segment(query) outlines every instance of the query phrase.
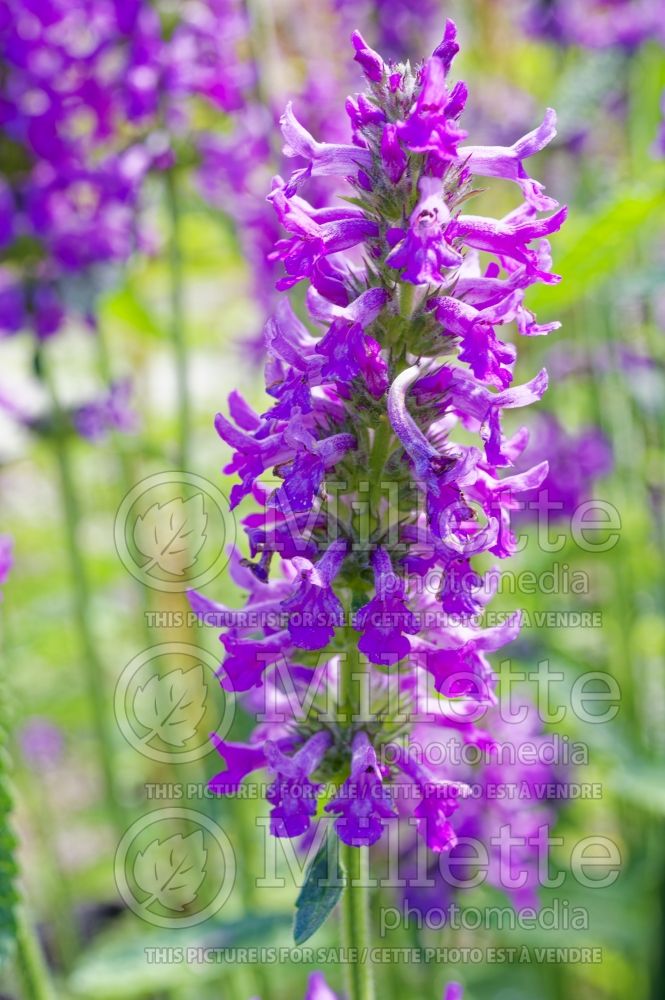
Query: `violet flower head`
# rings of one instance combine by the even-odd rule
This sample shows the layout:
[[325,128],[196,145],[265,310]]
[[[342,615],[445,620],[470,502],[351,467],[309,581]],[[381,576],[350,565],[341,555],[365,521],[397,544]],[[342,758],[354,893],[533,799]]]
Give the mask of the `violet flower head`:
[[[549,334],[558,324],[540,325],[523,302],[531,284],[555,284],[548,239],[565,221],[566,213],[529,173],[529,162],[555,135],[554,112],[544,109],[540,127],[500,148],[470,145],[461,121],[467,94],[464,83],[451,81],[458,41],[450,20],[432,56],[419,65],[388,61],[355,32],[351,52],[366,81],[365,92],[348,98],[349,142],[336,132],[329,142],[309,134],[290,105],[282,118],[285,155],[294,168],[274,179],[268,199],[284,232],[269,256],[282,275],[275,283],[281,300],[265,327],[267,404],[257,413],[235,392],[214,426],[232,455],[224,470],[239,477],[231,492],[231,506],[253,505],[243,519],[249,545],[242,585],[249,593],[244,611],[235,616],[199,593],[190,596],[195,611],[222,629],[221,684],[242,694],[253,709],[265,701],[271,705],[245,746],[219,746],[229,768],[211,783],[221,793],[266,764],[276,773],[269,797],[275,836],[297,836],[312,829],[320,783],[330,779],[338,788],[322,812],[346,846],[373,845],[397,814],[395,788],[409,787],[417,832],[432,853],[450,853],[457,843],[456,825],[469,789],[447,764],[419,768],[409,759],[410,710],[431,702],[420,736],[424,742],[449,729],[465,743],[491,749],[494,735],[477,724],[473,710],[496,704],[496,680],[489,656],[518,637],[520,611],[487,628],[481,618],[496,589],[497,574],[475,566],[476,557],[509,558],[518,548],[511,521],[524,493],[538,489],[549,472],[546,459],[522,468],[526,430],[507,436],[502,425],[504,411],[536,404],[547,388],[547,372],[535,372],[521,385],[512,385],[519,338]],[[499,177],[525,198],[518,208],[502,219],[466,214],[477,176]],[[309,200],[310,189],[322,177],[353,199]],[[285,298],[292,287],[305,284],[304,307],[296,313]]]
[[11,248],[12,266],[1,281],[0,332],[12,334],[25,326],[41,339],[54,335],[70,317],[94,326],[97,292],[115,278],[117,268],[151,245],[139,215],[148,174],[172,168],[185,138],[188,148],[201,140],[195,103],[203,101],[221,113],[241,109],[254,82],[253,68],[242,52],[248,28],[240,0],[197,0],[179,5],[177,23],[166,33],[160,12],[147,0],[117,3],[112,0],[90,0],[76,4],[63,0],[25,5],[19,0],[2,0],[0,7],[0,53],[3,63],[2,120],[10,167],[0,190],[0,245]]

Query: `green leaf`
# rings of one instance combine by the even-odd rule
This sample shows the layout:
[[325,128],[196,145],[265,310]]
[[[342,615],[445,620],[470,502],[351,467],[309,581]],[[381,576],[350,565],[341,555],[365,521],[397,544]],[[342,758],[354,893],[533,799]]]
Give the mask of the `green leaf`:
[[621,272],[631,245],[639,237],[657,232],[665,220],[665,204],[662,193],[663,177],[660,169],[654,169],[651,181],[640,188],[621,191],[591,215],[584,216],[577,214],[568,219],[562,231],[553,238],[554,270],[563,277],[557,288],[546,286],[530,289],[526,304],[541,317],[541,313],[557,315],[559,310],[570,306],[588,297],[591,291],[598,288]]
[[162,338],[164,334],[161,325],[152,312],[130,285],[126,284],[125,286],[107,295],[105,303],[105,309],[110,323],[119,322],[127,326],[130,330],[157,338]]
[[253,913],[229,923],[213,918],[198,926],[174,930],[147,929],[146,925],[132,917],[123,920],[96,940],[81,959],[68,980],[66,994],[91,1000],[127,1000],[164,993],[174,994],[177,990],[191,987],[194,968],[198,982],[217,979],[224,964],[223,956],[206,962],[199,959],[200,949],[222,949],[248,946],[259,941],[264,946],[285,933],[289,918],[283,914],[263,914]]
[[[344,873],[339,858],[339,842],[335,836],[328,836],[324,842],[310,867],[304,884],[296,901],[296,912],[294,926],[294,940],[296,945],[301,945],[311,937],[324,923],[341,897],[344,885]],[[331,879],[331,872],[335,873]]]

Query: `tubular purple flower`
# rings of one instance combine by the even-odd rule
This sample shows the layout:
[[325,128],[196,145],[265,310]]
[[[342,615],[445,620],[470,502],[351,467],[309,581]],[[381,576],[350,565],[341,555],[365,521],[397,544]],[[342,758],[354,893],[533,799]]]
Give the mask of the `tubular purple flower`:
[[297,837],[306,832],[316,811],[316,799],[319,786],[311,782],[309,775],[317,769],[325,753],[332,743],[332,737],[323,730],[312,736],[293,756],[287,756],[271,739],[265,742],[265,753],[268,768],[275,778],[266,795],[267,800],[271,805],[271,832],[278,837]]
[[216,749],[226,764],[226,769],[212,778],[209,783],[210,789],[216,793],[225,795],[237,793],[244,778],[251,773],[266,766],[266,757],[265,748],[252,746],[248,744],[232,743],[221,739],[213,733],[211,739]]
[[450,223],[447,233],[448,240],[459,239],[468,246],[503,257],[507,257],[524,264],[536,279],[547,282],[551,279],[551,274],[540,270],[540,262],[535,251],[528,249],[527,244],[533,240],[548,235],[559,230],[567,218],[567,208],[563,207],[546,219],[529,219],[524,212],[513,213],[500,221],[469,215],[460,215]]
[[289,617],[288,627],[292,643],[297,647],[313,650],[324,648],[333,637],[336,629],[344,623],[344,610],[331,585],[338,573],[347,554],[347,544],[345,540],[340,539],[332,543],[324,555],[315,566],[310,566],[301,570],[300,582],[294,593],[280,604]]
[[414,284],[440,284],[443,278],[443,270],[460,266],[464,258],[448,242],[445,235],[451,216],[440,192],[440,182],[435,178],[423,177],[420,182],[421,198],[414,210],[409,222],[409,227],[405,237],[401,240],[402,230],[395,230],[389,237],[400,240],[386,258],[386,263],[393,268],[404,269],[401,278]]
[[404,600],[404,589],[401,579],[394,573],[389,554],[385,549],[378,547],[371,558],[375,582],[375,597],[357,611],[353,626],[364,633],[358,643],[358,647],[373,664],[392,665],[405,657],[410,649],[410,642],[403,633],[416,634],[419,630],[415,616],[410,612]]
[[397,129],[395,123],[387,123],[383,128],[381,140],[381,159],[387,174],[393,184],[397,184],[403,175],[407,165],[407,156],[402,148],[398,138]]
[[466,784],[454,781],[435,781],[425,768],[412,758],[407,751],[396,745],[391,746],[395,756],[395,762],[406,776],[410,778],[418,789],[420,797],[413,814],[418,822],[419,831],[430,849],[436,853],[448,851],[457,844],[457,839],[453,828],[449,820],[458,807],[458,799],[470,794],[471,790]]
[[514,181],[520,188],[528,204],[541,211],[549,211],[557,207],[556,201],[544,195],[543,185],[531,179],[524,170],[523,161],[539,152],[549,144],[556,135],[556,112],[549,107],[540,126],[517,141],[511,147],[493,146],[464,146],[459,149],[460,162],[474,174],[496,177]]
[[386,71],[385,63],[379,54],[369,47],[358,30],[354,31],[351,38],[355,51],[354,60],[358,62],[368,80],[377,83],[381,81]]
[[279,121],[285,141],[283,152],[289,158],[300,157],[308,161],[307,167],[295,172],[291,177],[284,191],[287,197],[292,197],[305,180],[315,176],[356,174],[359,169],[368,169],[371,165],[371,155],[368,150],[352,145],[317,143],[296,118],[290,101]]
[[457,29],[454,21],[447,19],[445,23],[444,34],[442,40],[433,52],[433,56],[441,61],[445,72],[448,73],[455,57],[459,52],[460,48],[457,39]]
[[397,817],[389,789],[385,787],[375,752],[366,733],[360,730],[353,739],[350,774],[335,797],[325,806],[325,810],[337,816],[335,828],[341,840],[352,847],[368,846],[376,842],[382,835],[384,820]]
[[376,398],[382,396],[388,385],[387,367],[381,355],[381,345],[363,330],[377,318],[389,296],[383,289],[373,288],[362,294],[346,308],[333,308],[334,319],[328,331],[316,345],[316,353],[326,358],[320,372],[324,379],[346,384],[361,374],[370,393]]
[[278,241],[270,259],[282,259],[288,276],[277,283],[278,288],[285,289],[312,275],[314,269],[325,257],[349,249],[369,237],[378,236],[379,230],[376,223],[366,219],[360,211],[354,209],[314,210],[300,199],[288,199],[284,188],[281,183],[274,187],[269,197],[284,228],[293,235],[291,239]]

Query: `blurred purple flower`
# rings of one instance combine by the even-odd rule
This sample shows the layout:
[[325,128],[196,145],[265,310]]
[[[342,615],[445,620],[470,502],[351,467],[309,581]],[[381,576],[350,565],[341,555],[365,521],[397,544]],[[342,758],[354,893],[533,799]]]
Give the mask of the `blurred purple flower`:
[[533,441],[524,454],[532,461],[547,457],[548,473],[538,488],[523,492],[521,503],[525,506],[517,516],[519,520],[526,519],[532,520],[540,516],[555,518],[571,518],[580,505],[592,499],[596,481],[611,473],[613,466],[613,455],[610,441],[598,427],[587,427],[572,433],[567,432],[553,414],[543,414],[539,418],[533,431]]
[[132,387],[131,380],[123,379],[112,383],[107,393],[99,399],[85,404],[74,410],[72,419],[77,432],[83,437],[93,442],[103,440],[110,432],[135,433],[138,423],[137,416],[131,406]]
[[45,717],[35,716],[27,719],[19,729],[18,738],[22,753],[27,763],[37,772],[55,766],[64,752],[64,738],[61,729]]

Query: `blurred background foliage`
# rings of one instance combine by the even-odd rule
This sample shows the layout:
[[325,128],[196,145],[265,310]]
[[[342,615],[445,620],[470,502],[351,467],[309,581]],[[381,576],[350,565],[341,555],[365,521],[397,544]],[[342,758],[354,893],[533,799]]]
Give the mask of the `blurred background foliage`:
[[[471,95],[464,123],[476,143],[527,130],[549,105],[559,111],[559,136],[533,169],[556,198],[570,205],[570,221],[551,243],[560,286],[532,289],[530,303],[543,322],[558,317],[563,328],[549,337],[522,341],[517,379],[522,382],[546,364],[551,386],[542,405],[569,434],[594,425],[611,444],[613,470],[593,486],[593,495],[614,504],[621,518],[620,542],[608,552],[585,553],[568,537],[561,553],[542,552],[533,536],[510,570],[544,573],[558,563],[589,574],[588,594],[505,594],[500,607],[524,606],[532,620],[510,652],[516,669],[532,670],[541,659],[565,674],[567,686],[587,670],[610,670],[621,687],[621,708],[613,723],[594,727],[569,716],[555,730],[590,747],[590,763],[580,769],[580,781],[602,783],[601,800],[562,803],[552,868],[567,872],[571,843],[600,832],[620,846],[624,869],[611,889],[584,890],[569,875],[556,897],[589,910],[589,930],[472,931],[399,929],[380,943],[395,946],[603,946],[603,963],[531,963],[377,966],[380,997],[439,996],[443,979],[460,979],[470,1000],[643,1000],[664,997],[665,875],[665,572],[664,568],[665,428],[665,166],[655,151],[665,79],[665,53],[656,40],[631,48],[564,45],[526,33],[518,5],[472,0],[436,4],[432,38],[422,30],[422,44],[435,41],[446,15],[457,18],[463,46],[454,74],[468,82]],[[254,821],[262,806],[252,801],[214,802],[207,806],[238,846],[239,874],[233,895],[218,917],[190,930],[168,931],[150,927],[122,908],[114,882],[112,861],[117,843],[94,750],[98,740],[78,635],[54,449],[48,435],[36,434],[0,413],[0,488],[3,530],[14,538],[15,564],[2,601],[3,715],[9,731],[2,754],[9,763],[24,915],[35,927],[59,997],[282,1000],[302,995],[308,964],[205,966],[146,963],[146,946],[290,944],[295,887],[256,891]],[[145,786],[165,779],[167,769],[136,754],[112,721],[113,688],[123,667],[151,641],[183,640],[183,630],[146,630],[145,611],[187,610],[184,599],[142,590],[120,563],[113,542],[113,521],[121,499],[134,482],[177,466],[178,415],[170,324],[169,216],[161,177],[150,180],[143,209],[155,234],[153,252],[138,254],[110,276],[98,304],[98,334],[73,321],[43,348],[62,402],[73,405],[101,391],[110,377],[131,377],[139,430],[94,443],[75,437],[69,447],[79,513],[77,525],[90,586],[92,635],[103,669],[121,820],[126,825],[150,808]],[[212,417],[235,387],[260,408],[264,398],[260,366],[246,345],[259,334],[264,313],[231,208],[205,201],[190,169],[177,167],[181,195],[180,236],[193,423],[190,468],[228,493],[230,485],[220,471],[226,456],[212,428]],[[275,103],[301,85],[307,61],[329,46],[328,26],[339,12],[299,0],[272,3],[250,2],[251,48],[257,53],[262,93]],[[43,390],[34,380],[35,346],[27,333],[0,342],[0,389],[40,408]],[[602,628],[537,626],[534,611],[599,611]],[[7,997],[42,995],[10,959],[4,967]],[[348,45],[325,53],[341,80],[360,88]],[[178,781],[202,782],[218,768],[214,751],[200,762],[179,766]],[[468,906],[506,905],[492,889],[466,893]],[[217,655],[214,631],[194,626],[189,640]],[[358,6],[359,28],[380,48],[370,8]],[[224,575],[215,584],[218,599],[233,601],[233,588]],[[501,214],[502,185],[488,184],[494,214]],[[330,922],[313,943],[335,945],[337,931]],[[223,135],[230,126],[221,112],[205,123]],[[570,476],[581,460],[572,444],[568,458]],[[326,971],[333,989],[342,987],[339,969]],[[397,905],[385,889],[374,905]]]

